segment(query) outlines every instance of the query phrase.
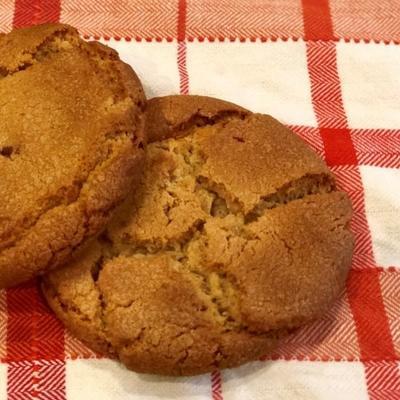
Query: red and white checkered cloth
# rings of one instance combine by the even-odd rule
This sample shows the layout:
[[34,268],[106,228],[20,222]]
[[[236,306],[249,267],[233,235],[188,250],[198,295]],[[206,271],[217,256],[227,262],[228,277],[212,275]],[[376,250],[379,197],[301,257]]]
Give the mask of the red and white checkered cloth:
[[352,197],[355,213],[352,226],[357,240],[353,265],[344,295],[324,319],[302,329],[280,346],[277,352],[263,360],[235,369],[197,377],[175,379],[140,375],[128,371],[114,361],[99,358],[67,333],[45,306],[35,283],[0,292],[0,399],[121,399],[255,400],[268,399],[365,400],[400,400],[400,0],[131,0],[121,1],[99,0],[1,0],[0,5],[0,31],[46,21],[61,21],[77,26],[84,37],[100,39],[118,50],[123,59],[132,64],[141,77],[149,97],[174,93],[191,93],[212,95],[236,102],[255,111],[269,113],[289,125],[324,157],[337,176],[340,185]]

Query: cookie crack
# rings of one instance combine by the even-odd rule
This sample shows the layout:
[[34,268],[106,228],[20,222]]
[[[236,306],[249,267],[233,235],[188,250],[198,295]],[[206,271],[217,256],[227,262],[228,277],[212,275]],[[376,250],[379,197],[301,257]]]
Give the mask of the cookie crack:
[[207,309],[211,311],[217,321],[224,331],[246,331],[248,328],[241,319],[239,313],[234,311],[236,307],[238,310],[238,299],[236,295],[238,292],[237,285],[233,278],[222,270],[218,271],[217,265],[212,272],[206,272],[196,266],[191,265],[186,259],[182,263],[187,271],[190,275],[196,288],[201,291],[201,296],[206,302]]
[[[218,314],[221,325],[225,331],[234,330],[243,331],[249,329],[240,320],[239,316],[234,314],[230,309],[232,305],[223,304],[225,298],[234,296],[233,291],[237,292],[237,289],[233,287],[235,285],[225,272],[216,272],[206,273],[197,266],[192,265],[189,261],[188,256],[188,248],[191,242],[203,234],[205,221],[199,220],[190,234],[185,241],[175,242],[173,246],[167,245],[160,245],[156,247],[133,247],[128,245],[125,251],[121,251],[114,252],[111,256],[105,252],[97,262],[93,265],[91,270],[92,278],[98,288],[97,282],[105,261],[122,256],[131,256],[139,254],[148,255],[153,255],[162,252],[168,253],[173,256],[175,260],[190,277],[195,287],[201,290],[203,297],[207,297],[207,307],[212,310],[215,314]],[[134,299],[124,304],[117,304],[108,311],[112,312],[115,308],[129,308],[137,301]],[[213,289],[217,284],[221,287],[217,290]],[[232,292],[227,297],[226,289]],[[107,241],[111,241],[107,234]],[[218,290],[223,290],[218,293]]]
[[[201,170],[206,160],[192,137],[183,138],[185,146],[177,152],[175,147],[161,147],[161,149],[170,151],[180,158],[189,168],[190,173],[196,177],[195,191],[207,191],[213,199],[211,206],[207,212],[213,218],[224,218],[231,214],[239,217],[237,230],[225,229],[228,246],[233,246],[232,241],[235,237],[241,236],[250,240],[257,240],[244,228],[249,224],[255,221],[264,214],[268,209],[284,205],[292,201],[314,194],[321,194],[336,190],[333,178],[330,174],[307,174],[300,178],[289,182],[270,195],[262,197],[261,201],[248,213],[244,213],[244,207],[226,188],[223,184],[219,184],[201,174]],[[217,318],[224,330],[249,331],[248,327],[242,320],[238,308],[238,290],[236,282],[223,270],[223,266],[215,265],[212,271],[205,271],[201,265],[192,265],[189,258],[188,249],[195,240],[200,239],[208,240],[204,228],[207,223],[207,217],[195,222],[194,226],[184,233],[183,237],[155,245],[153,241],[142,242],[140,246],[132,246],[133,239],[127,241],[128,254],[119,252],[116,256],[121,254],[134,255],[138,254],[151,255],[163,252],[172,256],[176,261],[182,265],[182,270],[189,273],[194,285],[200,290],[207,305]],[[164,189],[179,203],[179,196],[170,188],[174,185],[166,183]],[[171,220],[170,213],[174,206],[174,202],[163,210],[169,221]],[[282,239],[283,244],[292,258],[291,247]],[[178,179],[176,175],[170,174],[170,183],[176,183]],[[245,249],[245,243],[241,248],[237,249],[241,254]]]
[[178,137],[184,136],[192,131],[192,130],[200,127],[211,126],[218,124],[222,127],[221,128],[225,127],[227,123],[234,119],[238,119],[243,120],[249,115],[249,112],[245,111],[228,110],[220,111],[215,114],[211,116],[205,114],[201,108],[198,108],[188,119],[175,125],[169,123],[169,126],[175,134],[179,131],[179,135],[175,135]]
[[[59,193],[42,199],[41,211],[32,218],[24,218],[21,231],[14,237],[10,237],[10,232],[5,232],[4,236],[0,238],[0,254],[18,246],[18,242],[22,240],[29,234],[29,230],[37,224],[44,215],[60,206],[69,206],[79,201],[84,184],[90,178],[91,174],[107,160],[109,155],[103,157],[90,169],[88,169],[86,176],[78,180],[74,180],[69,186],[60,188]],[[91,59],[97,63],[100,68],[102,63],[107,62],[111,63],[115,61],[115,55],[100,49],[96,52],[86,43],[81,41],[77,35],[64,28],[61,28],[47,37],[36,47],[35,51],[29,52],[25,51],[23,55],[27,56],[31,55],[31,59],[20,64],[15,71],[4,71],[0,65],[0,75],[11,75],[25,69],[46,58],[49,54],[67,50],[73,47],[78,48],[86,52]],[[143,129],[140,117],[136,116],[137,132],[128,132],[128,130],[120,127],[111,132],[105,133],[105,146],[113,141],[123,139],[127,137],[143,151],[143,145],[141,142],[139,130]],[[0,156],[5,158],[11,160],[20,152],[20,146],[0,146]],[[127,91],[123,84],[126,96],[123,100],[114,100],[113,106],[117,106],[128,99],[133,100],[133,98]],[[118,79],[122,81],[121,71],[117,71],[113,74],[110,74],[110,80]],[[133,106],[139,109],[144,109],[144,105],[139,101],[133,101]],[[5,238],[5,244],[1,243]]]
[[56,286],[45,280],[41,280],[41,284],[44,292],[47,296],[53,300],[55,300],[61,309],[66,315],[70,312],[76,315],[81,321],[86,322],[90,322],[91,318],[81,310],[81,308],[76,306],[69,301],[65,299],[62,295],[56,288]]
[[293,201],[305,198],[310,195],[326,194],[337,190],[334,178],[330,173],[320,173],[318,174],[308,173],[299,178],[291,180],[272,193],[261,197],[260,201],[248,212],[244,212],[244,204],[232,193],[227,188],[225,184],[221,182],[217,182],[212,179],[201,174],[202,167],[206,164],[207,160],[206,156],[195,145],[194,138],[185,138],[189,145],[186,150],[182,155],[184,161],[190,168],[192,172],[196,177],[196,189],[208,192],[214,198],[211,208],[208,212],[212,217],[224,217],[230,214],[239,215],[243,216],[245,225],[255,221],[263,215],[268,210],[279,206],[283,206]]
[[[45,279],[41,282],[43,294],[44,292],[47,298],[51,298],[55,302],[65,315],[71,314],[76,316],[83,324],[88,324],[90,327],[93,317],[84,313],[80,307],[76,306],[68,300],[56,289],[56,285],[52,285],[50,281]],[[104,315],[105,306],[103,300],[101,291],[96,281],[94,287],[99,303],[99,307],[97,307],[97,314],[100,324],[97,328],[96,333],[100,339],[106,351],[110,356],[114,356],[115,354],[114,348],[110,339],[107,333],[107,326]],[[93,264],[101,263],[102,256]],[[85,297],[85,295],[81,295],[81,297]]]
[[[123,244],[118,250],[113,253],[111,258],[115,258],[121,256],[131,256],[139,254],[142,255],[153,255],[162,251],[174,255],[177,260],[185,257],[185,250],[194,238],[201,234],[206,220],[198,219],[184,232],[183,231],[180,238],[172,238],[163,243],[150,240],[140,240],[135,247],[130,240],[126,245]],[[106,240],[112,243],[112,239],[106,234]]]
[[217,183],[211,179],[200,174],[196,177],[197,188],[204,190],[210,194],[213,198],[213,200],[209,214],[214,217],[224,217],[229,214],[240,215],[244,214],[243,210],[244,206],[241,202],[229,193],[224,184],[220,183]]
[[24,51],[22,53],[23,58],[30,58],[22,62],[19,65],[12,69],[8,69],[4,67],[0,67],[0,74],[2,78],[13,75],[21,71],[25,70],[48,57],[51,54],[60,52],[72,47],[79,47],[79,39],[70,32],[65,30],[59,30],[45,38],[36,48],[34,52]]
[[305,198],[311,195],[318,195],[330,193],[336,191],[336,185],[333,176],[327,173],[323,174],[307,174],[297,179],[291,181],[279,188],[276,192],[262,197],[259,203],[254,206],[252,210],[245,214],[245,225],[256,221],[264,215],[267,210],[285,205],[293,201]]
[[107,305],[105,299],[104,293],[103,293],[99,284],[99,279],[101,272],[103,269],[106,261],[106,257],[103,251],[102,251],[98,258],[91,264],[90,272],[97,295],[99,303],[98,310],[98,315],[101,325],[102,333],[109,347],[113,347],[111,341],[107,334],[107,324],[105,316],[105,312]]
[[[211,313],[222,332],[245,332],[249,334],[266,335],[278,335],[281,330],[273,329],[266,331],[260,331],[248,325],[240,310],[240,295],[242,291],[235,279],[226,269],[225,264],[205,266],[201,260],[198,265],[196,260],[191,259],[190,252],[190,247],[195,240],[200,239],[207,241],[206,225],[209,219],[205,217],[195,223],[194,228],[185,232],[185,239],[181,238],[154,245],[154,241],[141,241],[141,247],[132,244],[133,239],[128,240],[126,245],[129,250],[126,254],[119,250],[112,258],[122,255],[135,255],[139,254],[150,255],[161,253],[171,255],[179,263],[178,267],[192,283],[193,287],[197,292],[207,310]],[[224,235],[229,247],[237,245],[233,239],[240,236],[250,240],[260,240],[256,236],[251,238],[251,233],[247,232],[246,225],[254,222],[272,208],[284,205],[291,202],[311,195],[329,193],[336,190],[334,179],[329,173],[315,174],[306,174],[300,178],[291,180],[273,193],[262,197],[260,201],[249,212],[245,213],[244,207],[235,196],[228,191],[225,185],[217,183],[200,174],[202,167],[207,160],[196,145],[193,137],[185,137],[183,149],[158,142],[154,145],[176,154],[185,164],[196,179],[195,192],[203,190],[207,191],[213,199],[212,204],[208,211],[212,218],[224,218],[230,214],[238,216],[238,229],[231,229],[227,224]],[[169,181],[163,187],[175,200],[179,200],[179,196],[169,187],[171,182],[176,183],[179,176],[170,173]],[[270,232],[282,243],[291,259],[293,259],[293,250],[288,242],[275,232]],[[163,210],[170,222],[170,211],[174,207],[174,203]],[[181,130],[189,129],[198,123],[194,120],[188,126],[181,126]],[[136,300],[116,306],[119,307],[131,307]],[[234,254],[242,254],[246,247],[244,243]],[[99,276],[96,271],[94,279]],[[183,362],[187,355],[183,354]],[[130,344],[134,345],[136,339]],[[208,123],[207,120],[200,123]]]
[[210,211],[211,216],[216,217],[224,217],[230,214],[242,216],[244,219],[244,226],[254,222],[264,215],[267,210],[285,205],[293,201],[302,199],[312,195],[317,195],[329,193],[336,191],[336,185],[334,179],[329,173],[324,174],[307,174],[298,179],[292,180],[287,183],[274,192],[265,196],[262,196],[260,201],[249,211],[245,213],[243,204],[229,192],[223,183],[218,183],[207,177],[199,175],[197,178],[198,187],[206,191],[215,198]]
[[[4,253],[18,246],[19,242],[28,236],[31,229],[37,225],[42,218],[50,212],[62,206],[70,207],[77,203],[84,203],[82,197],[82,193],[90,178],[92,176],[109,160],[113,152],[112,146],[109,146],[108,150],[92,168],[88,170],[86,177],[74,182],[72,186],[68,189],[72,196],[68,197],[63,191],[58,197],[49,197],[47,200],[48,204],[36,217],[29,221],[30,223],[25,225],[21,234],[11,243],[1,248],[0,252],[0,256]],[[105,141],[112,144],[116,139],[110,138]],[[91,218],[88,215],[88,220]],[[84,214],[85,210],[83,210]]]

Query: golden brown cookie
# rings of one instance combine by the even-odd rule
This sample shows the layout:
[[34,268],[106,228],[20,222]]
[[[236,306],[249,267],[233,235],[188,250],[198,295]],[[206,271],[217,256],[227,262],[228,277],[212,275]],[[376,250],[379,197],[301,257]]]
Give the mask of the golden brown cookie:
[[49,24],[14,31],[0,37],[0,193],[2,201],[0,209],[0,287],[11,286],[56,267],[69,259],[74,251],[88,238],[97,234],[108,221],[112,211],[125,197],[137,170],[141,167],[144,152],[141,148],[143,132],[141,121],[145,99],[142,87],[136,75],[129,66],[120,61],[116,52],[96,42],[87,43],[80,39],[76,30],[66,25]]
[[43,290],[50,306],[71,331],[93,348],[117,356],[128,368],[141,372],[175,375],[199,374],[218,368],[231,367],[256,359],[271,350],[282,335],[297,327],[323,315],[343,289],[352,256],[353,238],[348,228],[351,215],[351,204],[346,194],[337,190],[334,179],[322,160],[292,132],[270,116],[255,114],[223,101],[197,96],[172,96],[150,100],[147,108],[146,133],[152,143],[147,146],[144,174],[138,187],[123,204],[104,235],[66,267],[49,274],[43,281]]

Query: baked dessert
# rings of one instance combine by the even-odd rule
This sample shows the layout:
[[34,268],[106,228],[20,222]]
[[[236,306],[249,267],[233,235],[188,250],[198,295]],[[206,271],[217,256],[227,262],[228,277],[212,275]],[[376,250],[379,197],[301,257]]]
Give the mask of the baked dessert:
[[3,202],[0,208],[0,288],[17,284],[43,273],[64,263],[89,238],[99,233],[108,221],[114,208],[125,198],[135,176],[141,167],[144,152],[142,148],[143,134],[142,118],[145,99],[142,87],[134,71],[120,60],[116,52],[96,42],[85,43],[74,28],[60,24],[47,24],[14,31],[0,37],[0,193]]
[[103,235],[66,266],[47,275],[43,281],[43,291],[51,308],[73,333],[94,349],[117,357],[129,368],[139,372],[173,375],[190,375],[238,365],[256,359],[272,350],[280,338],[296,328],[323,315],[342,291],[351,262],[354,238],[348,228],[351,215],[351,205],[347,195],[337,189],[334,178],[322,160],[296,135],[270,116],[252,113],[235,105],[211,98],[195,96],[171,96],[148,101],[145,131],[150,143],[147,147],[144,171],[139,184],[123,204]]

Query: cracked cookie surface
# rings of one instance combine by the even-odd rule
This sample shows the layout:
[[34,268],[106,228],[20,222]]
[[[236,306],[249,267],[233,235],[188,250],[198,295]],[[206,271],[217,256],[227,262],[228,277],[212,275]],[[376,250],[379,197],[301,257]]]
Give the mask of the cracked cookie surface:
[[129,368],[141,372],[175,375],[190,375],[238,365],[256,359],[272,350],[281,337],[293,329],[323,315],[343,289],[352,256],[353,238],[348,228],[351,215],[351,205],[346,194],[337,190],[334,178],[322,160],[293,133],[271,117],[252,113],[237,106],[214,99],[196,96],[172,96],[149,100],[146,115],[146,133],[150,143],[147,147],[144,174],[135,190],[122,205],[102,236],[67,266],[44,277],[42,288],[50,306],[72,332],[94,349],[116,356]]
[[0,211],[0,287],[15,285],[58,266],[70,259],[71,255],[81,244],[104,228],[113,210],[125,197],[137,170],[141,168],[144,153],[141,143],[143,134],[142,117],[145,99],[142,87],[136,75],[129,66],[120,61],[116,52],[96,42],[83,42],[74,28],[60,24],[49,24],[14,31],[0,37],[0,194],[2,201]]

